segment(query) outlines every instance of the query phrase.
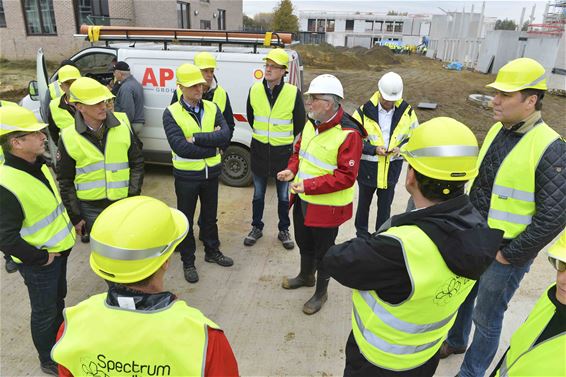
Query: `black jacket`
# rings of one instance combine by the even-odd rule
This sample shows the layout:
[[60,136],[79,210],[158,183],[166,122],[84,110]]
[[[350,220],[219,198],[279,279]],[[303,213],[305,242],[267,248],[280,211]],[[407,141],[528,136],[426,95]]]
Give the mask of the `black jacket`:
[[[6,254],[14,256],[20,259],[25,265],[44,265],[48,260],[48,252],[43,249],[38,249],[28,243],[21,237],[20,232],[25,216],[22,208],[18,200],[14,194],[2,186],[0,186],[0,250]],[[51,188],[47,179],[41,170],[42,165],[46,162],[39,156],[36,162],[32,164],[24,160],[9,153],[5,153],[5,165],[20,170],[29,174],[47,186],[51,191]],[[61,253],[68,254],[70,249]]]
[[[566,224],[566,144],[562,138],[553,142],[544,153],[537,167],[535,174],[535,192],[536,212],[533,216],[531,224],[517,237],[511,241],[505,240],[502,245],[501,250],[504,257],[514,265],[524,265],[536,257],[539,251],[556,237],[564,228]],[[521,139],[525,133],[541,120],[541,112],[536,112],[528,118],[509,129],[502,128],[485,155],[479,169],[479,174],[475,180],[470,193],[470,200],[485,220],[489,211],[492,188],[498,170],[505,158]]]
[[[251,168],[253,173],[259,176],[266,177],[275,177],[278,172],[286,169],[288,161],[293,151],[293,145],[277,146],[272,146],[268,144],[264,144],[252,138],[251,147]],[[300,90],[297,87],[297,93],[293,110],[293,133],[295,137],[303,130],[306,121],[304,104]],[[262,82],[272,109],[283,87],[284,80],[279,84],[274,87],[272,93],[268,88],[266,79]],[[247,114],[248,122],[253,128],[254,120],[254,112],[250,102],[250,96],[248,93],[247,104]]]
[[[194,159],[201,159],[215,156],[218,148],[226,148],[230,141],[230,130],[219,108],[216,105],[215,127],[220,126],[220,130],[212,132],[193,133],[194,143],[189,143],[186,138],[182,130],[177,124],[168,108],[165,110],[163,116],[163,123],[167,139],[173,151],[179,156],[183,158]],[[192,181],[198,180],[215,179],[221,174],[222,168],[222,164],[199,171],[189,171],[174,169],[173,174],[176,179]],[[200,125],[203,108],[202,101],[199,105],[201,115],[192,112],[184,101],[179,102]]]
[[[369,161],[361,159],[358,177],[358,183],[371,187],[377,187],[377,162]],[[397,182],[401,173],[403,161],[403,159],[391,161],[389,168],[387,181],[389,186],[394,186]],[[357,110],[357,112],[362,113],[361,120],[367,117],[379,124],[379,114],[378,107],[374,105],[371,101],[369,101]],[[390,139],[402,116],[410,105],[405,101],[402,102],[399,106],[395,108],[391,124],[389,135]],[[371,145],[369,140],[365,139],[364,144],[363,153],[369,155],[375,155],[375,146]],[[408,112],[412,113],[413,109],[411,108]],[[402,145],[408,141],[408,139],[401,144]]]
[[[60,188],[62,200],[66,208],[72,223],[76,224],[82,220],[79,203],[74,184],[74,180],[76,172],[76,163],[74,159],[69,156],[62,138],[59,140],[57,157],[58,163],[58,180]],[[135,196],[140,194],[143,182],[144,172],[144,160],[139,140],[132,131],[130,133],[131,141],[128,153],[128,159],[130,170],[130,174],[128,196]],[[109,128],[115,127],[119,125],[120,121],[114,116],[112,112],[108,112],[103,127],[105,127],[104,134],[101,143],[86,125],[80,112],[75,113],[75,127],[78,133],[84,137],[104,153]],[[90,201],[91,204],[103,208],[105,208],[113,202],[103,198],[102,200]]]

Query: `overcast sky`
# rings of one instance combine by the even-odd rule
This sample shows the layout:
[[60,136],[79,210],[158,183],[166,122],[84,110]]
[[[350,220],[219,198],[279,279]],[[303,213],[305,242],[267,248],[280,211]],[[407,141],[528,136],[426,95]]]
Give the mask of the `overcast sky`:
[[[292,0],[295,10],[305,10],[352,11],[385,13],[390,10],[420,14],[442,14],[441,8],[447,11],[461,11],[464,7],[469,13],[473,4],[475,12],[481,12],[482,1],[412,1],[398,0],[394,1],[362,0],[351,1],[337,0]],[[547,1],[525,1],[500,0],[496,1],[485,1],[485,15],[491,17],[515,19],[518,24],[524,6],[526,8],[525,21],[530,15],[534,4],[535,6],[535,23],[541,23]],[[244,14],[251,16],[261,12],[270,12],[279,4],[279,0],[243,0],[243,6]]]

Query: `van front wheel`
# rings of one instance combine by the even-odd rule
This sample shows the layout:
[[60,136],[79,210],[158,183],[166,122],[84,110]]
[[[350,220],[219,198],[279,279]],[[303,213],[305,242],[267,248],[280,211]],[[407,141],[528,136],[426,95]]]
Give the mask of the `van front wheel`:
[[241,187],[249,186],[252,182],[251,161],[249,150],[239,145],[230,145],[223,154],[223,164],[221,176],[221,181],[228,186]]

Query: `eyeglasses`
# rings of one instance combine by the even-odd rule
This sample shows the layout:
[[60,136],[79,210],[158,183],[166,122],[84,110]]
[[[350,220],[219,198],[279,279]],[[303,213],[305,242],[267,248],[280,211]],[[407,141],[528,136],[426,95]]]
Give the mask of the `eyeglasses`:
[[275,65],[271,64],[267,63],[269,64],[265,64],[265,68],[274,69],[285,69],[285,67],[283,66]]
[[563,261],[553,257],[549,256],[548,259],[551,264],[557,271],[562,272],[566,271],[566,262]]
[[313,95],[305,95],[305,101],[308,102],[313,102],[318,100],[323,101],[324,101],[328,102],[329,100],[325,98],[321,97],[317,97]]
[[38,131],[27,132],[20,135],[14,136],[14,138],[22,138],[26,136],[33,135],[39,135],[44,134],[46,133],[41,130],[36,130]]

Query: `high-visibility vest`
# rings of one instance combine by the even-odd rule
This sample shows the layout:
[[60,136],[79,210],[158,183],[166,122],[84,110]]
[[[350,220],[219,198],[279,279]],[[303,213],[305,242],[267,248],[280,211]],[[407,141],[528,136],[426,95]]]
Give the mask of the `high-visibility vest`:
[[[523,232],[530,223],[536,211],[535,194],[535,174],[539,162],[549,145],[560,137],[558,133],[542,122],[535,126],[525,134],[504,159],[498,169],[493,185],[488,216],[488,225],[492,228],[503,230],[505,239],[513,239]],[[498,122],[490,129],[480,150],[477,163],[479,168],[491,144],[502,128],[502,124]],[[467,187],[473,188],[473,181]]]
[[65,94],[60,85],[58,81],[51,82],[48,86],[50,97],[51,100],[58,98],[64,94]]
[[[337,167],[339,149],[351,130],[343,130],[340,124],[337,125],[319,134],[315,129],[309,120],[303,129],[299,154],[299,166],[297,174],[294,179],[294,182],[301,182],[307,179],[322,176],[329,174],[332,175]],[[319,205],[340,206],[344,206],[352,203],[354,194],[354,189],[352,185],[351,187],[331,193],[311,195],[303,193],[299,193],[299,197],[305,202]]]
[[215,323],[208,319],[197,309],[190,307],[183,301],[177,300],[164,309],[152,312],[136,311],[106,306],[105,300],[108,294],[98,294],[74,306],[64,310],[65,322],[65,332],[52,349],[51,356],[54,361],[68,369],[75,376],[95,375],[114,376],[204,376],[207,348],[208,328],[220,329]]
[[[75,242],[75,231],[63,204],[56,184],[48,168],[45,164],[40,168],[48,181],[51,190],[42,182],[26,172],[4,165],[0,166],[0,185],[15,195],[23,210],[24,217],[20,233],[23,240],[38,249],[46,250],[51,253],[61,252],[72,248]],[[12,257],[15,261],[20,262],[17,258]]]
[[49,105],[51,116],[56,125],[60,130],[67,127],[74,126],[75,122],[74,116],[67,110],[59,107],[61,97],[57,98],[50,101]]
[[120,112],[114,111],[113,113],[116,118],[122,123],[126,125],[130,130],[133,134],[133,130],[130,123],[129,118],[128,118],[126,113],[124,112]]
[[252,137],[259,142],[273,146],[280,146],[292,144],[294,139],[293,128],[293,112],[298,89],[293,84],[284,83],[282,88],[272,108],[268,99],[264,86],[262,82],[257,82],[251,87],[250,94],[250,103],[253,109],[254,117],[254,123],[252,129]]
[[122,122],[118,126],[109,128],[108,131],[104,153],[87,139],[76,131],[75,127],[64,128],[61,132],[61,138],[70,157],[74,160],[76,169],[74,182],[78,200],[90,201],[103,199],[116,200],[128,197],[130,173],[128,153],[131,143],[130,128]]
[[[217,84],[216,88],[215,88],[213,96],[212,101],[213,102],[218,105],[219,108],[222,113],[225,111],[227,100],[227,94],[224,88]],[[182,95],[182,90],[178,87],[176,91],[178,100],[180,100]]]
[[[178,102],[168,106],[169,111],[177,124],[183,132],[184,136],[188,138],[192,137],[194,133],[207,132],[214,132],[216,115],[218,107],[212,101],[202,100],[203,108],[203,115],[200,123]],[[189,171],[201,171],[217,165],[221,163],[221,156],[218,149],[216,155],[212,157],[200,159],[196,159],[182,158],[172,151],[172,161],[175,169]]]
[[[552,337],[535,345],[533,344],[542,333],[556,312],[556,306],[548,299],[548,289],[539,299],[523,325],[512,335],[509,349],[495,377],[530,376],[566,376],[566,329]],[[549,289],[556,285],[552,284]]]
[[354,337],[361,352],[368,361],[382,368],[395,371],[410,370],[423,364],[436,354],[455,320],[458,309],[474,286],[475,281],[455,274],[447,266],[434,242],[419,227],[412,225],[391,227],[380,235],[395,239],[401,243],[408,272],[411,278],[412,290],[408,298],[400,304],[390,304],[380,299],[374,291],[353,290],[353,303],[352,324]]
[[[403,113],[390,138],[387,151],[391,151],[409,138],[412,130],[419,125],[416,115],[409,104]],[[353,117],[363,125],[368,134],[368,139],[371,145],[376,147],[380,146],[385,147],[384,139],[381,128],[377,122],[363,114],[364,107],[370,105],[364,104],[361,109],[355,112]],[[391,155],[383,156],[363,154],[361,159],[366,161],[377,162],[377,188],[385,190],[388,186],[388,172],[392,156]],[[376,91],[370,100],[371,104],[375,107],[379,105],[380,92]],[[404,100],[400,99],[395,104],[395,108],[399,107]]]

